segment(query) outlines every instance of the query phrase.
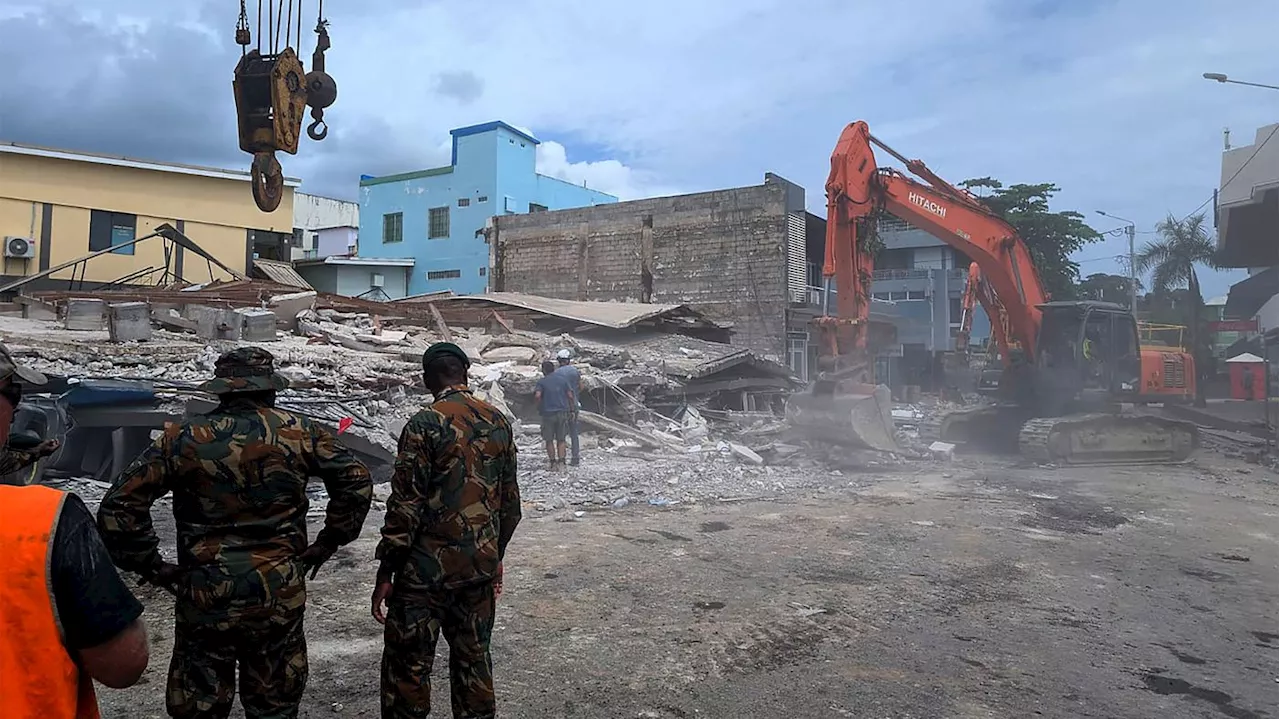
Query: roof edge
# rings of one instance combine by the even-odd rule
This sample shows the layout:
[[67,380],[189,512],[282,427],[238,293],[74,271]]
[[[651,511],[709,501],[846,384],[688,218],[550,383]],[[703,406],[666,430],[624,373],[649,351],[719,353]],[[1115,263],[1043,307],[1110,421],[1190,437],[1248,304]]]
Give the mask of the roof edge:
[[450,135],[455,138],[479,134],[499,129],[504,129],[536,145],[542,142],[530,134],[520,130],[501,120],[496,120],[489,122],[454,129],[450,131]]
[[[243,171],[184,164],[144,160],[126,157],[30,145],[13,142],[0,143],[0,152],[70,161],[83,162],[136,169],[206,177],[210,178],[249,182],[251,178],[250,173]],[[284,184],[288,187],[299,187],[302,179],[293,177],[284,177]]]

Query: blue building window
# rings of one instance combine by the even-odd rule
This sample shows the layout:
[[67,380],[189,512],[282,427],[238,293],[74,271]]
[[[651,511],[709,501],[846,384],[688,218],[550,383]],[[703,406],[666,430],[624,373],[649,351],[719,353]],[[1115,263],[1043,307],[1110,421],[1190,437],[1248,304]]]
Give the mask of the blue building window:
[[452,269],[450,270],[428,271],[427,274],[427,279],[431,280],[456,279],[461,277],[461,271],[457,269]]
[[133,241],[136,237],[136,216],[131,214],[94,210],[91,212],[89,234],[89,250],[93,252],[115,247],[112,254],[134,255],[134,245],[120,246]]
[[383,244],[395,243],[403,241],[403,213],[398,213],[383,214]]
[[470,198],[459,198],[457,201],[457,206],[460,208],[470,207]]
[[448,238],[450,230],[449,206],[444,207],[430,208],[428,214],[428,239]]

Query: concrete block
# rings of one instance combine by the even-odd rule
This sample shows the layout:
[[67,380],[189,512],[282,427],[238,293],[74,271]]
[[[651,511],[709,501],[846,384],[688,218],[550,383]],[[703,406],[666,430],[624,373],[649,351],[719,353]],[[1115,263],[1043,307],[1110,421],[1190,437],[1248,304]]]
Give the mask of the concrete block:
[[249,342],[267,342],[276,340],[277,316],[273,311],[253,308],[237,309],[236,313],[240,315],[242,323],[241,340]]
[[305,310],[313,310],[315,306],[317,295],[316,291],[304,291],[294,293],[279,295],[271,297],[268,304],[274,311],[281,328],[294,333],[297,329],[297,314]]
[[108,314],[108,328],[110,342],[146,341],[151,338],[152,329],[149,303],[141,302],[123,302],[109,305]]
[[928,448],[935,459],[939,459],[949,461],[953,458],[956,444],[939,441],[934,441]]
[[198,305],[189,305],[187,309],[187,318],[196,322],[196,333],[200,338],[208,340],[240,340],[243,327],[243,321],[240,315],[233,309],[221,308]]
[[65,325],[66,330],[81,331],[97,331],[103,329],[106,316],[107,304],[103,300],[91,298],[69,298],[67,302],[67,311]]

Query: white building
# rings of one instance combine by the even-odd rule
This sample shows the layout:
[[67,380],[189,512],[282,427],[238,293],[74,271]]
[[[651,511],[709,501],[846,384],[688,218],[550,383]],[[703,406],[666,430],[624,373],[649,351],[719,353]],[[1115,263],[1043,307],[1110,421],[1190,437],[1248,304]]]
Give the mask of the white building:
[[290,260],[312,259],[335,255],[354,254],[357,246],[359,221],[359,203],[345,201],[314,195],[295,193],[293,219],[294,235]]

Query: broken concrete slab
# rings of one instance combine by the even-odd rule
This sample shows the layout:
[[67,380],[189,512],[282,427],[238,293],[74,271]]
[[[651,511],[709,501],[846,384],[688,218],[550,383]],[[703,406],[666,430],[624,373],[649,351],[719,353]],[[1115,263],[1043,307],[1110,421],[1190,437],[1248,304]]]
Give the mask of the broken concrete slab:
[[764,464],[763,458],[757,453],[748,447],[739,443],[730,441],[728,443],[731,453],[737,458],[750,464],[759,466]]
[[648,432],[627,425],[599,414],[583,410],[579,412],[579,419],[582,423],[624,438],[633,440],[643,446],[654,448],[674,451],[684,449],[671,442],[666,441]]
[[404,343],[408,337],[408,332],[396,330],[387,330],[383,329],[380,334],[364,333],[358,333],[354,335],[357,340],[371,344],[386,346],[400,344]]
[[486,351],[483,355],[484,360],[492,362],[504,361],[509,360],[528,364],[533,363],[538,356],[539,351],[531,347],[521,346],[503,346]]
[[178,332],[196,332],[197,326],[195,322],[189,319],[183,317],[174,309],[163,309],[152,308],[151,315],[151,320],[165,329]]
[[195,322],[197,335],[203,339],[210,340],[239,340],[242,334],[243,324],[241,317],[235,310],[201,305],[189,305],[186,309],[186,316]]
[[57,307],[53,304],[36,298],[24,296],[20,296],[15,299],[15,302],[22,306],[22,317],[26,319],[49,321],[54,321],[58,320]]
[[284,329],[291,331],[297,331],[297,315],[301,312],[314,309],[317,299],[317,294],[314,290],[301,292],[278,295],[271,297],[268,301],[268,306],[276,312],[278,324]]

